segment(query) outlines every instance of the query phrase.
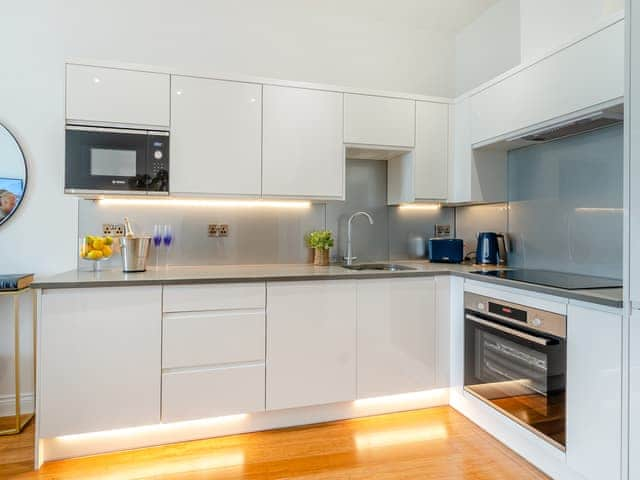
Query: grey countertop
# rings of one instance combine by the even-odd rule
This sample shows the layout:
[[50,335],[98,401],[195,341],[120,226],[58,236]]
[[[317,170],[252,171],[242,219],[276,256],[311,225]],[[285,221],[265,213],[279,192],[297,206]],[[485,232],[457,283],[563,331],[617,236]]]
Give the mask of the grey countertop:
[[287,281],[347,279],[401,278],[443,275],[455,275],[482,282],[498,284],[521,289],[618,308],[622,308],[623,304],[622,288],[575,290],[569,290],[495,278],[490,278],[472,274],[480,268],[474,265],[436,264],[425,261],[393,261],[415,268],[408,271],[361,271],[349,270],[337,265],[318,267],[308,264],[234,265],[206,266],[173,266],[166,268],[153,268],[141,273],[124,273],[120,270],[107,270],[98,272],[74,270],[50,277],[37,277],[32,288],[45,289],[131,286],[246,282],[259,281]]

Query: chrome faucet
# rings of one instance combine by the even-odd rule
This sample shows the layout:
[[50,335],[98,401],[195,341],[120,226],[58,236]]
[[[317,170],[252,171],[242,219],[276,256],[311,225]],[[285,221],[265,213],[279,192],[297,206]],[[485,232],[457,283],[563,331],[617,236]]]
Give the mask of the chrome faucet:
[[344,258],[344,265],[348,266],[352,265],[353,261],[357,259],[357,257],[354,257],[352,253],[352,220],[356,217],[361,215],[367,217],[371,226],[374,222],[372,218],[367,212],[361,211],[355,213],[349,217],[348,221],[347,238],[347,250],[346,255]]

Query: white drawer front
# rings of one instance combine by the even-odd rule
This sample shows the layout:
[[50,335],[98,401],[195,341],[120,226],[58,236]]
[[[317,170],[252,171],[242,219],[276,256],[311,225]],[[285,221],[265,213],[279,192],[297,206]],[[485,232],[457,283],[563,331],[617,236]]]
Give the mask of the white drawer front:
[[163,374],[162,381],[162,419],[164,423],[261,411],[265,410],[265,369],[264,364],[170,373]]
[[163,318],[163,368],[191,367],[229,363],[262,361],[265,355],[265,314],[263,309],[253,311],[243,311],[172,313],[165,314]]
[[187,285],[165,286],[163,292],[163,312],[181,312],[211,310],[241,309],[264,308],[265,304],[266,287],[264,283],[240,283],[236,284],[204,285]]

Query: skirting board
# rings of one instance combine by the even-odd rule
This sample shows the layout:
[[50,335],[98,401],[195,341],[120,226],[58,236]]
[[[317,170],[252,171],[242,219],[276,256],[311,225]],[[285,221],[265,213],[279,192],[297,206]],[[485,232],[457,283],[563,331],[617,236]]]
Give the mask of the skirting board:
[[74,435],[38,440],[37,444],[38,450],[36,457],[39,461],[36,468],[46,461],[145,447],[222,436],[311,424],[440,406],[449,404],[449,388],[444,388],[429,391],[326,405],[265,412],[167,424],[154,425],[102,432]]
[[[0,417],[15,416],[15,395],[6,394],[4,395],[0,395]],[[21,413],[32,413],[34,410],[34,398],[32,393],[25,393],[21,395]]]

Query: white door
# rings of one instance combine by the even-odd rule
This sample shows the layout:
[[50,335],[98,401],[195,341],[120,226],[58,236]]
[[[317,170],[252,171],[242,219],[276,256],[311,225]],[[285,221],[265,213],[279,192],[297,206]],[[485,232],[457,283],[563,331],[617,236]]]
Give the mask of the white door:
[[640,478],[640,456],[636,453],[640,451],[640,311],[634,310],[630,320],[630,367],[629,371],[630,379],[630,385],[629,392],[630,396],[629,415],[629,479],[633,479]]
[[413,147],[415,140],[415,106],[416,102],[412,100],[356,94],[345,94],[345,107],[344,112],[345,124],[344,143],[405,147]]
[[264,85],[263,90],[263,156],[262,189],[263,195],[277,197],[324,198],[340,199],[344,198],[344,175],[345,167],[343,137],[343,93]]
[[64,435],[101,431],[160,423],[161,343],[161,286],[152,287],[94,288],[44,291],[41,304],[39,365],[40,373],[38,424],[40,437],[47,438]]
[[66,121],[130,124],[153,127],[168,127],[170,118],[169,89],[170,82],[168,74],[154,73],[111,68],[103,68],[71,64],[66,65]]
[[171,76],[171,193],[185,194],[253,196],[258,197],[261,192],[261,127],[262,85],[180,76]]
[[566,410],[567,414],[566,451],[568,466],[589,480],[620,479],[622,436],[621,426],[622,416],[622,316],[594,309],[588,309],[570,304],[568,309],[567,342],[567,399]]
[[629,124],[625,132],[625,141],[628,145],[628,175],[627,182],[629,194],[629,234],[630,240],[629,245],[630,271],[629,292],[631,301],[634,309],[640,309],[640,252],[637,247],[640,240],[640,4],[636,2],[628,2],[630,12],[626,13],[630,19],[630,44],[627,49],[629,57],[628,78],[628,96],[625,107],[629,112],[625,119]]
[[266,374],[267,382],[266,405],[269,410],[318,405],[352,400],[356,399],[356,282],[347,280],[333,281],[315,281],[271,283],[267,287],[267,339]]
[[449,104],[416,101],[416,133],[414,159],[414,189],[416,200],[446,200],[448,191],[449,126]]
[[436,319],[435,282],[433,278],[412,278],[408,279],[382,279],[358,281],[358,319],[357,326],[358,350],[358,398],[365,398],[426,390],[434,387],[436,382]]

